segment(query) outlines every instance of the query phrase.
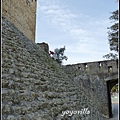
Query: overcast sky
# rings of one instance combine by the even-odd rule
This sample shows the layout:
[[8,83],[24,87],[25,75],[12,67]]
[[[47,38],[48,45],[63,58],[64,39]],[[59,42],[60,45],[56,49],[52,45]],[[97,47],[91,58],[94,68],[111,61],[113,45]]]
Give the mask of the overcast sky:
[[68,61],[63,60],[63,64],[74,64],[88,62],[104,60],[102,56],[110,52],[109,48],[107,32],[108,31],[107,26],[108,28],[112,24],[110,20],[109,21],[109,17],[113,11],[117,10],[118,6],[116,0],[38,0],[37,3],[37,10],[36,31],[36,38],[35,42],[38,43],[45,42],[49,44],[49,49],[53,51],[56,48],[66,47],[64,54],[68,57]]

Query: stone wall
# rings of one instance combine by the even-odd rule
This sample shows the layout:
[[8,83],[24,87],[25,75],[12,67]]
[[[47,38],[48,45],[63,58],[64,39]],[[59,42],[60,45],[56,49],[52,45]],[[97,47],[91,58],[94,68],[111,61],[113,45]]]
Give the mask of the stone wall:
[[101,115],[106,116],[104,117],[109,117],[109,113],[108,100],[107,85],[106,81],[102,78],[104,78],[104,76],[100,77],[99,75],[95,74],[90,74],[85,71],[83,72],[79,72],[79,70],[72,69],[76,67],[71,66],[71,68],[67,66],[64,66],[63,69],[70,78],[76,81],[80,81],[77,83],[81,85],[80,87],[83,87],[85,92],[86,92],[87,96],[89,97],[90,101],[94,101],[96,103],[94,104],[97,108],[97,109]]
[[2,15],[4,16],[12,23],[25,35],[30,39],[28,40],[31,40],[35,42],[35,37],[36,21],[36,0],[2,0]]
[[76,73],[81,74],[81,73],[85,73],[95,75],[99,75],[101,74],[109,76],[111,73],[111,75],[114,74],[118,74],[118,65],[116,60],[107,60],[103,61],[97,61],[93,62],[81,63],[69,65],[66,65],[66,70],[67,68],[69,72],[69,70],[74,71],[76,71]]
[[45,52],[49,54],[49,45],[47,43],[43,42],[41,43],[37,43],[37,45],[39,45]]
[[[64,70],[71,79],[80,79],[79,76],[84,75],[90,76],[89,75],[97,76],[93,79],[92,80],[89,76],[86,82],[86,80],[83,80],[83,86],[86,91],[87,91],[88,95],[89,97],[89,95],[88,91],[92,90],[92,92],[95,98],[96,105],[100,113],[105,116],[109,116],[109,110],[108,103],[109,105],[108,99],[107,86],[106,79],[111,78],[113,79],[115,77],[116,79],[116,75],[118,78],[118,70],[117,61],[113,60],[108,60],[104,61],[100,61],[84,63],[73,64],[71,65],[67,65],[63,67]],[[83,79],[82,77],[81,81]],[[89,86],[88,84],[89,82]]]
[[[6,19],[6,17],[2,17],[2,120],[107,120],[101,114],[100,109],[98,109],[99,105],[99,100],[102,99],[97,100],[98,98],[98,89],[96,92],[92,92],[98,87],[96,85],[94,89],[92,87],[97,84],[101,84],[100,80],[97,76],[83,75],[78,76],[73,78],[66,74],[62,67],[58,65],[55,61],[53,61],[47,53],[38,45],[29,40],[26,36],[17,29],[14,24],[13,24]],[[84,108],[88,108],[91,114],[75,114],[72,116],[67,115],[61,116],[62,112],[67,110],[72,111],[79,111]],[[107,114],[107,109],[104,113]],[[105,89],[99,88],[103,91]],[[93,81],[96,83],[89,82]],[[107,98],[102,98],[105,99]]]
[[82,74],[97,75],[102,79],[104,79],[106,82],[108,78],[109,81],[111,77],[112,78],[116,78],[117,77],[118,79],[118,65],[116,60],[107,60],[103,61],[99,61],[84,63],[73,64],[64,66],[64,68],[67,74],[68,74],[72,77],[77,76]]

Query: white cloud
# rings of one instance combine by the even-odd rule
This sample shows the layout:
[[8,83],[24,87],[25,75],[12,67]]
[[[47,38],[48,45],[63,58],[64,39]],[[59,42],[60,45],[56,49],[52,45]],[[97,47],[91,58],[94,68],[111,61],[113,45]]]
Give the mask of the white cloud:
[[46,5],[46,2],[43,2],[43,6],[41,3],[41,7],[39,4],[38,10],[39,8],[38,12],[39,10],[40,14],[44,14],[44,18],[46,21],[47,22],[51,23],[53,27],[56,27],[57,29],[61,29],[60,30],[65,32],[73,28],[74,28],[73,22],[75,17],[76,19],[77,15],[73,14],[67,7],[62,5],[61,7],[57,2],[54,1],[52,4],[51,1],[48,5],[48,2]]
[[[51,26],[64,32],[65,32],[69,33],[72,38],[76,40],[80,40],[85,39],[83,40],[90,38],[90,36],[94,36],[92,35],[94,31],[95,36],[97,34],[102,34],[103,31],[103,29],[105,33],[107,28],[104,30],[103,28],[103,26],[107,26],[105,25],[109,23],[109,21],[107,20],[96,20],[88,15],[84,15],[80,14],[79,15],[72,13],[68,7],[60,4],[59,0],[47,0],[47,2],[45,1],[40,1],[39,5],[38,10],[40,13],[38,14],[44,14],[44,20],[50,24],[51,24]],[[79,26],[76,22],[78,18],[81,23]],[[86,20],[84,21],[81,22],[81,18]],[[85,28],[84,25],[86,25],[90,27]],[[87,29],[90,28],[90,31]],[[92,32],[91,30],[92,28]]]
[[[73,13],[69,8],[69,7],[62,4],[61,4],[59,0],[42,0],[38,2],[38,14],[41,14],[45,22],[49,23],[50,26],[54,28],[63,32],[69,34],[70,38],[75,41],[71,44],[72,45],[67,46],[66,53],[78,53],[79,57],[81,53],[82,54],[89,54],[92,56],[88,58],[89,57],[84,56],[84,59],[82,58],[80,59],[84,60],[86,59],[92,60],[93,59],[92,57],[96,58],[94,59],[100,59],[100,57],[98,58],[97,55],[100,56],[100,54],[102,58],[102,54],[103,50],[104,52],[108,51],[103,49],[105,48],[99,46],[103,46],[108,45],[103,41],[107,41],[105,38],[105,31],[107,37],[107,27],[105,27],[110,25],[109,20],[100,19],[100,20],[93,18],[88,15],[84,15],[80,13],[78,14]],[[65,63],[71,63],[76,61],[81,58],[79,58],[71,56],[67,59],[69,60]],[[59,42],[57,42],[53,44],[59,44]],[[79,25],[78,22],[78,21],[80,21]],[[55,46],[57,45],[52,45]]]

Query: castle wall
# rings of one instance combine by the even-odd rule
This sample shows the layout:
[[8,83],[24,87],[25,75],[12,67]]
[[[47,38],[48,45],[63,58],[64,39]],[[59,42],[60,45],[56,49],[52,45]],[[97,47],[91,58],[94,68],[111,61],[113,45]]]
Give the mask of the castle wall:
[[[91,63],[82,63],[74,65],[68,65],[63,67],[59,66],[56,62],[51,59],[47,52],[49,50],[49,46],[34,43],[35,39],[35,26],[36,0],[3,0],[2,3],[2,119],[5,120],[54,120],[60,120],[64,119],[75,120],[106,120],[104,116],[108,117],[108,107],[107,88],[105,83],[104,78],[110,74],[115,74],[117,71],[117,67],[114,61],[107,61]],[[79,111],[87,107],[91,114],[75,114],[75,111]],[[64,116],[60,115],[65,111],[74,111],[73,115],[67,114]]]
[[36,9],[37,1],[35,0],[2,0],[2,16],[4,16],[12,23],[25,35],[31,40],[34,42],[35,42],[35,37],[36,21]]
[[65,68],[68,73],[71,72],[72,72],[77,75],[86,73],[89,74],[95,75],[99,75],[99,77],[103,78],[103,79],[107,77],[108,76],[116,75],[117,74],[118,76],[118,65],[116,60],[106,60],[104,61],[98,61],[92,62],[82,63],[67,65],[66,64]]
[[[80,76],[76,78],[70,78],[60,66],[54,61],[50,57],[40,46],[35,43],[31,41],[12,24],[4,17],[2,17],[2,120],[54,120],[76,120],[106,120],[106,118],[102,117],[100,112],[97,107],[100,106],[99,101],[97,101],[97,97],[94,93],[92,88],[94,85],[98,85],[102,81],[96,76]],[[80,111],[85,108],[88,108],[89,114],[77,114],[76,111]],[[68,111],[74,111],[74,113],[71,117],[69,114],[62,116],[62,112],[66,111],[68,113]],[[99,82],[93,85],[89,83],[89,79]],[[100,88],[101,91],[106,90]],[[104,113],[107,114],[107,109]],[[89,89],[84,89],[87,87]],[[105,101],[107,99],[104,97]]]
[[[110,93],[107,93],[107,85],[106,80],[113,80],[117,78],[118,78],[118,65],[116,60],[107,60],[105,61],[99,61],[84,63],[73,64],[64,66],[63,68],[64,70],[70,78],[77,80],[83,80],[83,84],[82,85],[88,94],[88,95],[92,101],[93,99],[93,98],[97,98],[94,100],[96,103],[96,105],[100,113],[104,116],[109,116],[109,110],[108,103],[109,105],[108,98],[108,94]],[[95,78],[91,79],[92,78],[88,75],[96,76]],[[90,95],[92,94],[95,97],[91,98]],[[81,76],[85,76],[85,78],[81,78]]]

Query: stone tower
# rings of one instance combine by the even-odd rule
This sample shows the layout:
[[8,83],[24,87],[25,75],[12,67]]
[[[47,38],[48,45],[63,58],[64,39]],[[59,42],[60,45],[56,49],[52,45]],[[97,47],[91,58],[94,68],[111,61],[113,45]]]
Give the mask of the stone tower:
[[2,16],[6,17],[8,20],[9,21],[17,27],[24,35],[28,37],[28,39],[34,42],[35,42],[35,37],[36,21],[36,11],[37,1],[35,0],[2,0]]

